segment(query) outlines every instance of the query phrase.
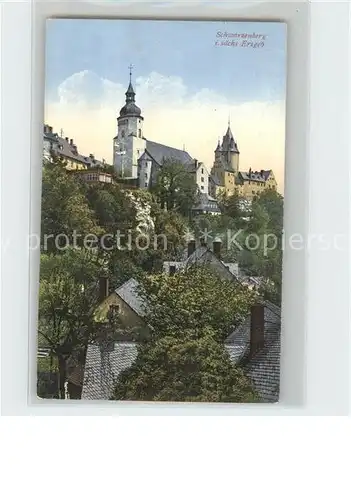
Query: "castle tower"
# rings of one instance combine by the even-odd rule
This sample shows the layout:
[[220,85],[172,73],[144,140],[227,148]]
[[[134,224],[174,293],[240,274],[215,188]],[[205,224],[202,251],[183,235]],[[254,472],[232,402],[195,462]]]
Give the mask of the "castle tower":
[[113,164],[119,176],[136,179],[138,175],[138,160],[145,150],[146,142],[143,135],[143,123],[144,119],[141,115],[141,109],[135,104],[135,92],[132,83],[132,64],[129,68],[130,72],[129,74],[130,78],[128,88],[125,94],[126,98],[125,104],[121,109],[117,121],[117,134],[113,141]]
[[218,139],[218,143],[216,148],[214,152],[215,154],[215,160],[216,160],[220,159],[222,152],[222,148],[220,143],[220,139]]
[[235,175],[239,172],[239,155],[240,153],[238,149],[237,144],[233,136],[230,126],[230,122],[228,122],[228,128],[226,133],[223,137],[223,141],[221,146],[223,158],[224,158],[227,165],[234,171]]

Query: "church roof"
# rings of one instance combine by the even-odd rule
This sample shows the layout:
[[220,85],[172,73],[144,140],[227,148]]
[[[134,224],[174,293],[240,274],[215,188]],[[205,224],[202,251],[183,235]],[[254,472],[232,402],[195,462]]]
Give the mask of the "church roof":
[[151,141],[147,140],[146,143],[146,151],[155,161],[158,165],[162,165],[165,160],[173,160],[185,165],[191,163],[193,160],[189,153],[185,151]]
[[121,108],[120,113],[120,117],[129,116],[140,116],[141,114],[141,110],[135,103],[135,96],[136,94],[134,90],[133,86],[131,82],[131,72],[130,74],[130,80],[129,85],[125,94],[126,96],[126,104]]

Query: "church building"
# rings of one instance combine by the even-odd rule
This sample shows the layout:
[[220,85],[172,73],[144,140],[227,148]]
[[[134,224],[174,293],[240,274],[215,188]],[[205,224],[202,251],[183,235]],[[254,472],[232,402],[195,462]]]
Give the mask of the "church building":
[[130,66],[130,75],[129,85],[126,92],[126,101],[117,118],[117,134],[113,140],[113,164],[118,176],[132,183],[143,189],[148,189],[153,186],[160,170],[166,161],[170,161],[183,165],[186,171],[192,175],[198,188],[199,199],[194,211],[198,213],[220,213],[216,200],[209,195],[209,172],[203,163],[194,158],[186,151],[145,139],[144,133],[144,118],[141,113],[141,109],[136,104],[136,93],[132,84],[132,75]]
[[130,80],[128,88],[126,92],[126,100],[125,104],[121,109],[117,121],[117,134],[114,138],[113,159],[114,166],[119,176],[128,179],[139,179],[139,187],[144,188],[150,187],[164,161],[171,160],[178,162],[190,168],[194,163],[194,159],[186,151],[145,139],[143,127],[144,123],[144,118],[141,114],[141,109],[136,105],[135,98],[136,94],[133,87],[131,79],[132,76],[130,67]]

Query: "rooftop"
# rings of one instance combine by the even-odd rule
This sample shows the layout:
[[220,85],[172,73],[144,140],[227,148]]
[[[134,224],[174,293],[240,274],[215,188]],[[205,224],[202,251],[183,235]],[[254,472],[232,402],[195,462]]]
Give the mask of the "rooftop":
[[146,143],[146,152],[161,166],[165,160],[173,160],[185,165],[186,165],[194,161],[188,152],[175,148],[147,140]]
[[116,294],[132,309],[142,318],[146,313],[145,308],[145,303],[143,299],[139,296],[138,291],[139,283],[133,278],[131,278],[117,289],[115,291]]

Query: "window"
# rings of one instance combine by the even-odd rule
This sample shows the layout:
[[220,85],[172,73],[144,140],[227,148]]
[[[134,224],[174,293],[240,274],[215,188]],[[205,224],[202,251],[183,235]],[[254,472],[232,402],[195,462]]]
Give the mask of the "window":
[[145,179],[149,178],[148,177],[148,174],[146,172],[145,174]]
[[140,139],[142,137],[141,130],[140,128],[138,131],[138,135]]
[[202,184],[201,186],[201,190],[204,190],[204,186]]
[[121,137],[124,138],[125,136],[125,132],[123,129],[121,132]]
[[201,172],[203,175],[204,173],[204,169],[202,167]]
[[170,275],[174,275],[176,271],[176,266],[174,265],[170,265],[169,269],[169,273]]
[[204,177],[201,177],[201,182],[204,182]]
[[113,304],[109,306],[109,309],[107,313],[107,318],[109,321],[113,320],[119,315],[120,311],[120,306],[117,304]]
[[111,304],[109,308],[111,312],[115,313],[119,313],[120,311],[120,306],[117,304],[113,304],[112,306]]

